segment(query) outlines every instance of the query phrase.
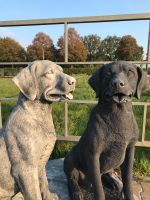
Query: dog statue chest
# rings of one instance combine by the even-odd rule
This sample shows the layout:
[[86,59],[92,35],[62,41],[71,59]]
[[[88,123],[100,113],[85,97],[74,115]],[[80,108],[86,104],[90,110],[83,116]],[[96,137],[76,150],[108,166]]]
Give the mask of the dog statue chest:
[[107,124],[101,126],[106,128],[103,129],[99,131],[102,132],[104,144],[103,145],[103,150],[100,156],[101,170],[102,174],[110,171],[113,169],[118,167],[123,163],[127,146],[132,142],[136,142],[136,141],[138,137],[138,131],[137,124],[135,120],[132,112],[128,113],[129,112],[124,112],[120,114],[120,111],[111,114],[106,116],[104,123],[107,121]]
[[[43,120],[44,121],[39,121],[36,134],[37,134],[39,139],[38,138],[37,145],[38,143],[37,147],[38,146],[37,148],[39,152],[40,158],[40,160],[44,160],[48,159],[54,147],[56,141],[56,137],[53,121],[52,116],[49,112],[48,115],[46,117],[42,118]],[[38,148],[40,145],[40,149]]]
[[[121,109],[117,108],[116,108],[114,112],[110,112],[101,116],[99,120],[98,119],[98,123],[102,125],[102,131],[104,135],[104,137],[107,142],[108,143],[112,141],[117,142],[121,142],[125,143],[124,142],[128,144],[129,143],[133,140],[137,140],[138,134],[138,128],[132,109],[132,107],[124,105]],[[99,134],[101,134],[100,132]]]
[[100,159],[101,173],[106,173],[110,171],[115,168],[119,167],[122,163],[124,159],[127,146],[127,142],[125,142],[124,138],[120,137],[122,136],[117,136],[113,135],[113,139],[109,140],[107,144],[104,148],[102,154],[101,152]]

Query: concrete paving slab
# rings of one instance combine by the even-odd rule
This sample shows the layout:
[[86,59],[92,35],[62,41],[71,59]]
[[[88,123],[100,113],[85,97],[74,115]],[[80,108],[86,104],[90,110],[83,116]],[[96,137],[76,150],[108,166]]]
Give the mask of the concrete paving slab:
[[150,197],[143,197],[142,200],[150,200]]
[[133,181],[133,188],[134,194],[134,198],[138,200],[138,199],[141,200],[143,200],[141,198],[142,188],[140,184],[141,183],[139,183],[135,181]]
[[[150,182],[141,182],[141,186],[142,186],[143,191],[142,194],[141,194],[143,199],[145,200],[144,198],[148,198],[150,200]],[[146,200],[148,200],[146,199]]]

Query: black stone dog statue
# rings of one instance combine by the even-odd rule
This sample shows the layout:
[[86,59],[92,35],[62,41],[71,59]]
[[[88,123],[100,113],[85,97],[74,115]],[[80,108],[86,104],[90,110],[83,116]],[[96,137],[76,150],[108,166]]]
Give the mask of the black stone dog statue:
[[[99,100],[98,103],[91,112],[86,129],[79,142],[66,156],[64,162],[64,170],[67,176],[70,195],[73,200],[91,199],[100,200],[134,200],[132,188],[132,174],[134,154],[134,146],[138,138],[138,129],[132,109],[132,102],[131,104],[132,97],[140,98],[142,90],[150,89],[150,76],[145,73],[141,68],[124,61],[117,61],[106,65],[105,65],[98,70],[96,72],[89,80],[89,84],[94,90]],[[123,186],[123,192],[121,187],[120,180],[114,176],[113,170],[119,167],[121,168],[121,175]]]

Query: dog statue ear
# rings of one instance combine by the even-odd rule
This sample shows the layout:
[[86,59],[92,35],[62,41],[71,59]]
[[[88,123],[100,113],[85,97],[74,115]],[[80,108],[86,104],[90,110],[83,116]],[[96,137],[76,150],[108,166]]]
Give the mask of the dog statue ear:
[[142,91],[149,89],[150,89],[150,75],[148,75],[143,71],[141,67],[136,66],[137,70],[138,78],[137,84],[136,91],[134,96],[139,99],[140,99],[140,98]]
[[24,95],[29,99],[33,101],[34,100],[35,100],[37,93],[36,81],[35,74],[35,67],[36,67],[34,63],[33,64],[28,66],[20,71],[12,80],[17,86]]
[[92,75],[88,81],[89,84],[96,93],[96,98],[101,96],[101,89],[99,88],[101,88],[100,84],[101,86],[100,82],[101,80],[102,68],[99,69]]

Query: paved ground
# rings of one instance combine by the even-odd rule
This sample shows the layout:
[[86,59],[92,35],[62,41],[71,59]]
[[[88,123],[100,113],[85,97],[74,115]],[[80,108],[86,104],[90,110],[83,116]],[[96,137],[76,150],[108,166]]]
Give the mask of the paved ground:
[[146,180],[144,181],[140,180],[142,181],[138,181],[133,183],[134,193],[139,199],[140,200],[150,200],[150,181]]
[[[67,185],[67,181],[65,175],[63,171],[63,159],[59,159],[57,160],[53,160],[48,162],[47,167],[47,174],[49,182],[49,186],[50,190],[54,192],[57,191],[57,192],[61,198],[61,200],[70,200],[68,193]],[[135,181],[133,183],[133,187],[135,196],[135,200],[150,200],[150,179],[143,179],[145,180]]]

